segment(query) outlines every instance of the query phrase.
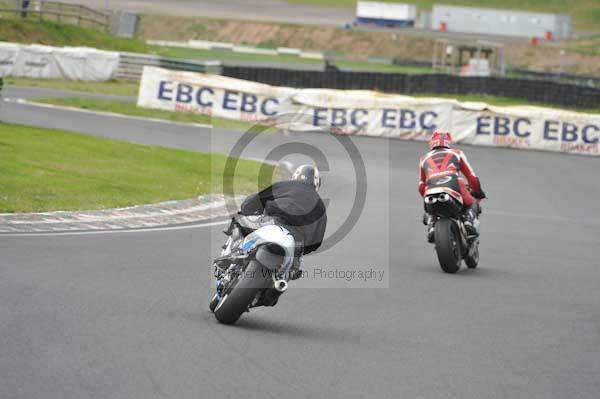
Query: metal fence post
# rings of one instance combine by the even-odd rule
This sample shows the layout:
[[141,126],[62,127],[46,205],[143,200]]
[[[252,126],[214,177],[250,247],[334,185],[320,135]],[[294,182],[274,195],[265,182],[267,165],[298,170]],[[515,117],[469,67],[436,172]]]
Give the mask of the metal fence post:
[[21,7],[21,16],[22,18],[26,18],[28,14],[29,4],[30,6],[30,0],[22,0]]

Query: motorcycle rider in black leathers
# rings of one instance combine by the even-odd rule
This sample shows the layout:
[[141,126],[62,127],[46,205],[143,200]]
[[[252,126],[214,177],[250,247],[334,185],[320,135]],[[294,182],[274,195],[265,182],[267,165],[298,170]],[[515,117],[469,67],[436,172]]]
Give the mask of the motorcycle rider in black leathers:
[[246,216],[262,214],[278,218],[294,237],[297,243],[301,243],[300,251],[295,258],[291,278],[296,280],[300,275],[300,256],[315,251],[322,243],[326,229],[327,219],[325,205],[317,192],[321,184],[320,173],[316,167],[309,165],[303,165],[298,167],[292,176],[292,180],[278,182],[259,192],[248,196],[242,203],[240,213]]

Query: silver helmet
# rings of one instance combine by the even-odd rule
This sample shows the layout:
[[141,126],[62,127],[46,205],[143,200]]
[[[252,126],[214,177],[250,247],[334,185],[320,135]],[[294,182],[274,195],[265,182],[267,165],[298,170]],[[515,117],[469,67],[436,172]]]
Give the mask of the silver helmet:
[[295,171],[292,176],[292,180],[296,180],[310,184],[314,187],[315,191],[318,191],[321,185],[321,181],[320,174],[319,170],[315,167],[311,165],[306,164],[298,167]]

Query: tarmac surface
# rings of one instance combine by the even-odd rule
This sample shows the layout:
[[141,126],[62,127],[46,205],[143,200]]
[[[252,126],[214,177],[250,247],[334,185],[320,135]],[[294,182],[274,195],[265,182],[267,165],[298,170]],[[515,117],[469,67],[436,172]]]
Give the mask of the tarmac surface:
[[[480,268],[448,276],[442,272],[421,224],[422,206],[416,189],[418,157],[425,149],[424,143],[361,137],[342,139],[318,133],[262,134],[255,137],[242,155],[264,159],[275,148],[322,150],[329,170],[323,172],[323,197],[328,199],[328,237],[346,220],[358,189],[366,192],[365,206],[355,226],[336,244],[303,260],[308,279],[294,283],[276,307],[252,310],[233,327],[219,325],[207,308],[212,289],[210,264],[225,239],[219,225],[200,225],[183,229],[117,233],[28,236],[0,235],[0,398],[261,398],[265,397],[398,398],[598,398],[600,391],[600,264],[596,251],[600,244],[600,189],[597,184],[598,158],[478,147],[464,147],[490,198],[484,202]],[[244,133],[116,118],[4,102],[0,108],[0,120],[56,128],[146,144],[229,153]],[[384,274],[382,281],[348,281],[340,273],[346,270],[373,270]],[[355,179],[354,167],[360,164],[358,156],[350,157],[342,144],[357,148],[366,169],[366,178]],[[288,160],[298,164],[306,157],[292,154]],[[339,272],[324,278],[317,270]]]
[[223,18],[262,21],[341,26],[354,20],[355,12],[354,8],[336,7],[327,7],[315,5],[287,2],[279,0],[171,0],[167,2],[159,0],[67,0],[66,2],[86,5],[93,8],[104,10],[108,4],[109,9],[127,10],[142,13],[168,14],[188,16],[199,16],[209,18]]

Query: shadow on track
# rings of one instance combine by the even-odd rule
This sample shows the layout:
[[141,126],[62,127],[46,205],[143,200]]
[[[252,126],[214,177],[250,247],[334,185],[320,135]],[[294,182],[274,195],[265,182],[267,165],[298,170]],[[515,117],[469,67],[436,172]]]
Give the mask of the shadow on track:
[[240,319],[233,328],[250,332],[260,332],[261,334],[268,333],[280,335],[287,335],[292,337],[313,338],[333,340],[348,339],[348,331],[337,328],[331,325],[322,325],[316,326],[309,321],[301,318],[292,322],[285,320],[280,320],[274,321],[272,317],[267,318],[256,314],[252,314]]
[[469,269],[463,265],[457,273],[451,274],[444,273],[438,265],[431,265],[423,266],[421,265],[411,266],[410,270],[416,271],[420,273],[436,274],[448,278],[456,277],[457,278],[463,277],[474,278],[506,277],[511,275],[510,270],[503,270],[495,268],[486,268],[484,265],[475,269]]
[[209,311],[196,313],[182,312],[172,312],[168,315],[172,318],[185,319],[189,322],[205,324],[212,330],[230,331],[239,333],[244,332],[250,334],[256,332],[262,335],[266,334],[270,334],[300,338],[313,338],[323,340],[350,340],[359,337],[346,329],[338,328],[332,325],[314,325],[311,320],[299,316],[297,320],[292,321],[286,320],[278,320],[276,315],[260,315],[256,310],[248,314],[244,314],[236,324],[231,326],[222,325],[215,319],[214,314]]
[[485,278],[509,274],[509,272],[505,270],[491,269],[483,267],[475,269],[469,269],[461,266],[461,270],[456,275],[463,276],[473,278]]

